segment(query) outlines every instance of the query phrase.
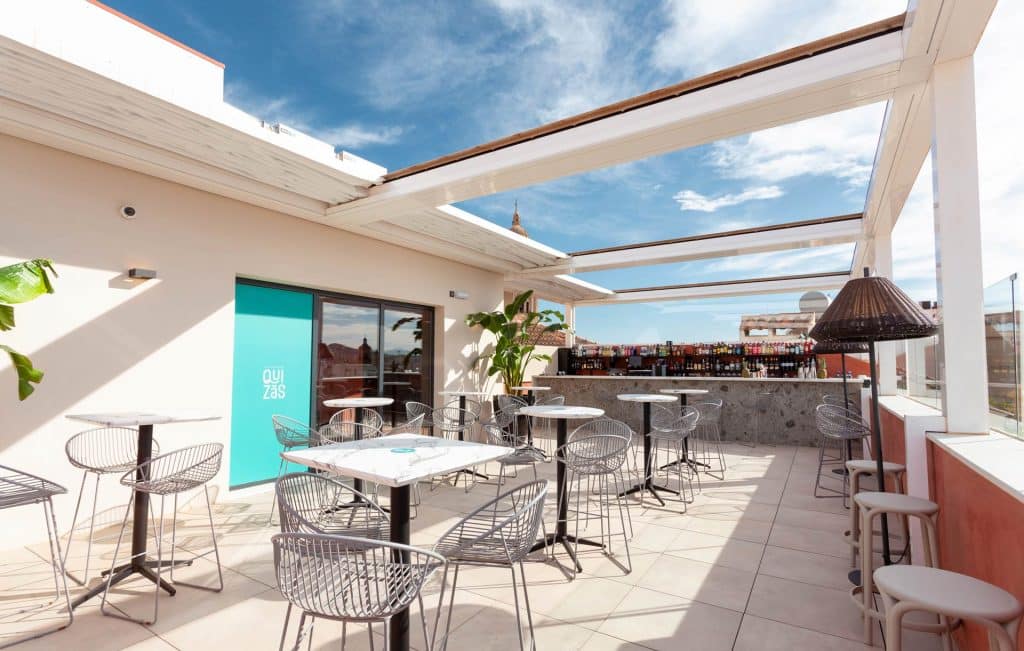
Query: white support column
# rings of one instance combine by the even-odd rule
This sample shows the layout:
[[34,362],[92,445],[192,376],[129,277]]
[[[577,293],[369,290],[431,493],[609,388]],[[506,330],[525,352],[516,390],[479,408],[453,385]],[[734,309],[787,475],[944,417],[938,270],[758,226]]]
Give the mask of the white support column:
[[984,327],[982,249],[981,242],[973,59],[968,57],[935,65],[931,86],[933,119],[932,159],[938,300],[943,320],[938,357],[940,376],[944,381],[942,395],[943,412],[947,420],[947,431],[955,433],[983,433],[989,430],[986,350]]
[[[897,395],[897,382],[896,361],[898,348],[903,347],[903,342],[892,341],[894,342],[881,342],[876,345],[876,356],[878,368],[879,395]],[[893,278],[893,262],[891,229],[884,233],[876,233],[873,241],[874,245],[875,274],[891,279]]]
[[569,328],[566,334],[566,345],[571,348],[575,345],[575,320],[576,305],[572,303],[565,303],[565,314],[566,322]]

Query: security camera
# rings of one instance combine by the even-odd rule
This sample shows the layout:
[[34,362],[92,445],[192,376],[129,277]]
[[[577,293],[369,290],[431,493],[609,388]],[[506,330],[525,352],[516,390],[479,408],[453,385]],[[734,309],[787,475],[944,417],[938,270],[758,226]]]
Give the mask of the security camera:
[[122,218],[131,220],[135,218],[137,214],[136,208],[130,205],[125,205],[120,208],[120,213]]

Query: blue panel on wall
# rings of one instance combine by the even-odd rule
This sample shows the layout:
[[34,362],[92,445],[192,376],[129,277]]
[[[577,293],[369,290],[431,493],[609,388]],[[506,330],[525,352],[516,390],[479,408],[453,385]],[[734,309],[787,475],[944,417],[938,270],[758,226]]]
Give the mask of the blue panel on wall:
[[230,471],[230,486],[237,486],[275,479],[282,451],[273,432],[271,417],[276,414],[288,416],[306,424],[310,416],[313,313],[313,294],[306,292],[240,283],[236,285]]

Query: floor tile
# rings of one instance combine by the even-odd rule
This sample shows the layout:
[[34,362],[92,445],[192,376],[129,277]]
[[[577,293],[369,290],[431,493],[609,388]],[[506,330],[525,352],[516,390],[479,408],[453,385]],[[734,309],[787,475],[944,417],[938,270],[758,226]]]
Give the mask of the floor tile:
[[677,651],[683,648],[705,651],[726,651],[731,649],[742,615],[733,611],[641,588],[634,588],[604,622],[598,632],[653,649],[669,651]]
[[658,559],[644,576],[640,585],[646,588],[741,612],[744,610],[755,576],[754,572],[735,569],[720,565],[714,565],[688,559],[665,555]]
[[801,527],[795,527],[776,523],[772,528],[768,541],[769,545],[833,556],[841,558],[848,558],[850,549],[841,536],[841,531],[825,531],[818,529],[809,529]]
[[743,619],[737,639],[734,651],[793,651],[797,650],[818,651],[862,651],[866,648],[861,642],[826,634],[803,628],[747,614]]
[[734,538],[726,538],[688,530],[680,532],[668,547],[665,553],[669,555],[749,571],[757,571],[765,545]]
[[756,578],[746,613],[753,615],[808,629],[857,641],[862,640],[862,622],[859,612],[852,603],[847,591],[828,588],[762,575]]
[[771,576],[842,590],[850,587],[848,573],[852,569],[848,559],[768,545],[760,565],[759,573]]

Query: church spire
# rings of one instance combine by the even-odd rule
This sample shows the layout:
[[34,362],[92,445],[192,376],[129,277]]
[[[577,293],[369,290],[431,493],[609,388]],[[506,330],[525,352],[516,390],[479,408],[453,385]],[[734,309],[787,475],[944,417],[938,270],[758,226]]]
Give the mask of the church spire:
[[514,207],[514,211],[510,230],[515,233],[524,237],[529,237],[528,233],[521,223],[520,216],[518,212],[518,201],[516,200]]

